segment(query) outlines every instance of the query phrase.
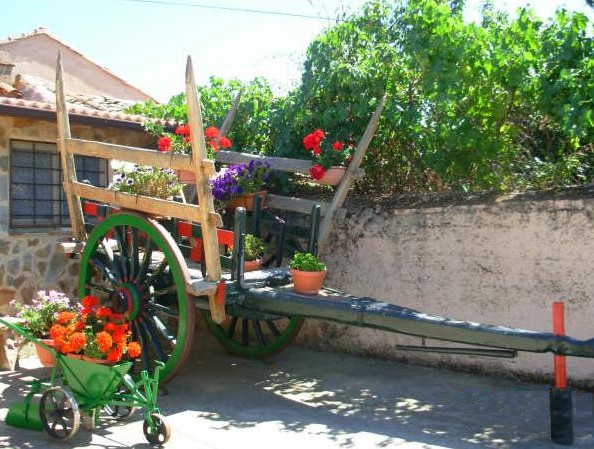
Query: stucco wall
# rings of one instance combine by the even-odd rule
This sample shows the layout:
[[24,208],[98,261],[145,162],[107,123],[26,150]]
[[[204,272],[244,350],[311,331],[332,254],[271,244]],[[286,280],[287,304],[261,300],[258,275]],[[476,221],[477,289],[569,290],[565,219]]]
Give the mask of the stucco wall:
[[[588,197],[557,199],[553,197],[536,200],[529,195],[508,200],[468,206],[462,205],[411,209],[351,207],[345,220],[339,223],[322,255],[329,267],[328,285],[359,296],[368,296],[428,313],[464,320],[544,331],[552,331],[552,302],[560,300],[566,301],[566,334],[582,339],[594,337],[594,225],[592,221],[594,200]],[[395,344],[420,344],[420,340],[401,335],[310,320],[298,340],[303,344],[325,349],[337,349],[430,363],[443,363],[456,367],[509,374],[516,373],[546,380],[552,373],[552,355],[520,353],[517,359],[495,359],[486,357],[450,356],[404,352],[394,349]],[[568,358],[569,377],[575,381],[594,383],[594,359]],[[428,341],[427,345],[438,345],[442,342]]]
[[62,55],[64,70],[64,81],[68,92],[81,93],[92,95],[103,95],[114,98],[139,101],[146,101],[152,98],[145,93],[87,59],[42,31],[25,38],[5,42],[0,45],[0,50],[9,53],[14,64],[13,76],[19,74],[37,76],[47,80],[54,80],[58,50]]
[[[10,139],[41,142],[56,142],[56,125],[54,121],[0,115],[0,312],[8,311],[7,303],[12,299],[28,302],[36,290],[57,288],[74,297],[78,274],[78,263],[67,259],[56,252],[54,247],[57,240],[69,235],[69,229],[59,229],[50,233],[44,232],[24,231],[14,232],[9,229],[10,202],[9,198],[10,186],[9,168],[10,164]],[[135,146],[148,146],[147,137],[140,127],[136,130],[115,129],[93,126],[73,125],[71,129],[73,137],[96,140]]]

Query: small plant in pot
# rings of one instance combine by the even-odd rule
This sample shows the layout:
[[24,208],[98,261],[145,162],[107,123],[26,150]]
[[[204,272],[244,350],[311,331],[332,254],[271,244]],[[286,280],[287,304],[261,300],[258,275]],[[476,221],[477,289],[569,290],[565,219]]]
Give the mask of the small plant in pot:
[[262,258],[266,251],[266,246],[260,238],[251,234],[246,234],[244,240],[244,271],[254,271],[260,269],[262,262]]
[[289,266],[293,280],[294,288],[296,292],[304,294],[317,294],[321,288],[326,274],[326,265],[313,254],[305,252],[296,252]]

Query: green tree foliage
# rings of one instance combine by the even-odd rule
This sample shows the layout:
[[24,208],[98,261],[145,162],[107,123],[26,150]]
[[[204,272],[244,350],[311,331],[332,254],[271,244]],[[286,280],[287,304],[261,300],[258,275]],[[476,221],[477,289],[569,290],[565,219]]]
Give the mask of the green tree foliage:
[[[513,19],[495,9],[491,0],[484,3],[481,23],[467,23],[463,17],[464,0],[370,0],[357,15],[346,17],[317,37],[309,46],[304,64],[301,85],[284,96],[275,98],[264,80],[256,80],[247,85],[237,118],[230,133],[235,149],[290,157],[307,158],[301,139],[315,128],[322,128],[331,140],[358,141],[384,91],[388,100],[375,136],[365,158],[366,178],[358,186],[387,193],[401,191],[451,189],[474,190],[497,190],[550,187],[592,182],[594,178],[594,114],[594,62],[593,27],[585,15],[559,10],[554,18],[544,22],[527,9],[520,9]],[[241,84],[212,79],[209,86],[200,87],[206,124],[220,124]],[[134,110],[151,116],[185,121],[182,95],[163,106],[147,104]]]
[[463,2],[440,0],[380,1],[370,1],[360,14],[328,30],[310,45],[304,67],[303,82],[285,113],[285,123],[293,123],[293,135],[283,148],[299,148],[298,136],[313,125],[321,127],[341,137],[349,133],[352,138],[359,138],[381,92],[387,90],[389,101],[366,159],[367,172],[366,187],[387,191],[452,188],[497,190],[570,184],[591,181],[592,101],[594,94],[591,26],[584,15],[560,10],[552,21],[546,24],[524,8],[513,21],[487,3],[484,8],[482,24],[466,23],[462,15]]
[[[270,118],[277,107],[273,94],[267,82],[264,78],[259,77],[247,83],[243,83],[237,80],[231,80],[227,82],[219,78],[211,77],[207,85],[197,87],[200,98],[205,126],[221,126],[237,94],[243,89],[241,100],[232,126],[228,134],[233,143],[233,149],[253,153],[271,153],[272,144],[270,137]],[[169,120],[179,124],[188,122],[185,94],[183,93],[172,97],[167,104],[156,104],[151,101],[135,105],[126,112],[144,115],[148,117]],[[148,122],[146,126],[148,130],[157,135],[162,132],[163,126]]]

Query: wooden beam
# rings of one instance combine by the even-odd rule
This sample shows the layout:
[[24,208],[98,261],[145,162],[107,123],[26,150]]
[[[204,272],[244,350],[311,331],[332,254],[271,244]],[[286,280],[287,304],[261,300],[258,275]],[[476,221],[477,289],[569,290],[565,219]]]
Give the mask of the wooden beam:
[[[145,165],[176,170],[188,170],[188,167],[193,163],[192,156],[183,154],[177,154],[170,152],[165,153],[154,150],[86,140],[78,139],[67,139],[66,141],[70,152],[74,154],[135,163],[141,165]],[[216,171],[212,160],[206,159],[202,161],[202,168],[208,176],[213,175]]]
[[[196,188],[198,196],[199,210],[201,217],[203,240],[206,268],[206,280],[217,282],[222,279],[222,269],[219,256],[219,248],[215,224],[209,220],[209,215],[214,214],[214,204],[208,176],[201,170],[195,169],[196,177]],[[190,129],[190,140],[192,151],[192,158],[195,167],[199,166],[201,161],[207,158],[201,109],[197,91],[191,58],[188,56],[186,69],[185,84],[188,118]],[[213,293],[209,295],[209,307],[213,321],[221,325],[225,320],[225,306],[223,301],[218,301],[216,294]]]
[[300,198],[267,193],[265,201],[265,206],[271,208],[281,209],[310,215],[313,205],[318,204],[322,207],[321,214],[324,215],[325,211],[328,207],[327,203],[323,202]]
[[205,222],[214,229],[223,225],[221,216],[213,210],[205,214],[203,209],[198,205],[179,203],[172,201],[120,192],[115,191],[78,182],[72,182],[73,192],[77,195],[94,201],[116,205],[123,208],[130,209],[156,215],[157,216],[170,217],[198,222],[203,224],[203,228]]
[[354,180],[353,174],[359,167],[363,160],[366,151],[375,133],[380,117],[386,101],[386,94],[384,94],[369,122],[343,178],[339,185],[332,201],[328,208],[320,226],[320,235],[318,245],[318,251],[321,252],[331,230],[332,222],[337,211],[342,205]]
[[233,101],[231,107],[224,120],[221,126],[219,132],[220,130],[221,135],[226,136],[230,129],[235,118],[243,91],[243,86]]
[[86,241],[87,236],[85,228],[82,208],[79,199],[73,191],[72,187],[72,183],[77,180],[74,159],[73,155],[69,151],[67,141],[71,136],[68,113],[65,97],[63,81],[63,71],[61,53],[58,54],[56,73],[56,100],[57,132],[58,137],[57,142],[57,146],[60,154],[63,177],[63,186],[67,202],[73,236],[80,241]]
[[[253,161],[268,162],[272,170],[309,175],[309,170],[313,165],[312,161],[306,160],[268,156],[255,154],[251,154],[232,151],[220,150],[215,155],[215,161],[227,164],[246,163]],[[354,176],[358,179],[364,177],[364,169],[357,168],[354,172]]]

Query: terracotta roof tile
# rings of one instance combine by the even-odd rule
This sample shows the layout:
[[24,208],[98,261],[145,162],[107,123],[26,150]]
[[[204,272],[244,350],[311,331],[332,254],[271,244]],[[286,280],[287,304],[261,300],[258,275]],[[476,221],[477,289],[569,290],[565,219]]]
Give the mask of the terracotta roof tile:
[[[120,112],[101,111],[96,109],[69,104],[68,109],[69,114],[85,117],[97,117],[121,122],[136,123],[141,124],[147,119],[143,116],[139,115],[127,114]],[[55,111],[55,104],[44,102],[5,97],[0,96],[0,106],[16,107],[26,111],[45,110]],[[156,123],[161,123],[166,126],[174,126],[174,122],[159,120]]]

